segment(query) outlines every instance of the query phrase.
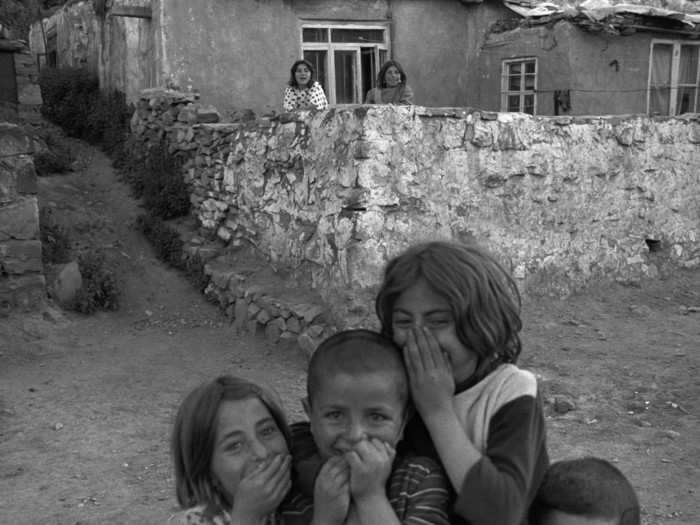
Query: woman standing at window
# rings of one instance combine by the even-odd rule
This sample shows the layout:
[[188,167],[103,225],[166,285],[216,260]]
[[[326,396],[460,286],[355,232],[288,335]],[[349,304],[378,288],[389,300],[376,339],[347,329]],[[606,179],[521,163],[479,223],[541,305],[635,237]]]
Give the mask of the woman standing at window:
[[314,69],[311,63],[306,60],[298,60],[292,65],[290,79],[284,93],[283,107],[285,111],[291,111],[299,109],[312,109],[322,110],[328,108],[328,103],[322,87],[315,79]]
[[368,92],[365,100],[365,104],[389,104],[408,105],[413,104],[413,92],[406,82],[406,75],[400,64],[396,61],[390,60],[385,63],[380,70],[377,79],[377,86]]

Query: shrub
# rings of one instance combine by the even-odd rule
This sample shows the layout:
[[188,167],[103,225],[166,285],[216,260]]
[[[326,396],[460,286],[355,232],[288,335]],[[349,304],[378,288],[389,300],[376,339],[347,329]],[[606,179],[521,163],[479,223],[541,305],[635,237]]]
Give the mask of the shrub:
[[88,137],[88,124],[90,112],[99,97],[99,87],[97,78],[84,69],[76,68],[57,68],[45,67],[40,70],[39,81],[42,97],[41,113],[51,121],[61,126],[69,135],[81,138]]
[[82,279],[82,286],[75,297],[74,310],[88,315],[98,310],[117,310],[120,292],[117,279],[113,271],[106,266],[105,256],[103,251],[99,249],[92,249],[79,254],[78,263]]
[[42,259],[45,265],[48,263],[53,264],[64,263],[70,261],[70,253],[71,249],[69,236],[67,230],[55,223],[50,208],[41,208],[39,214],[40,238],[42,245]]
[[136,221],[136,229],[144,234],[144,235],[154,247],[158,258],[179,269],[184,269],[183,256],[183,243],[178,232],[173,228],[164,223],[159,217],[149,214],[141,214]]
[[123,178],[130,186],[135,198],[143,198],[145,206],[149,213],[166,220],[186,215],[190,207],[190,201],[188,188],[181,173],[180,167],[176,158],[168,154],[167,148],[163,143],[144,151],[135,148],[130,161],[125,163],[121,170]]
[[43,102],[41,111],[48,119],[64,128],[68,134],[99,146],[110,155],[121,148],[128,133],[130,117],[133,111],[133,106],[127,104],[124,93],[114,90],[101,93],[97,78],[86,70],[78,68],[57,68],[43,67],[40,73],[39,81]]

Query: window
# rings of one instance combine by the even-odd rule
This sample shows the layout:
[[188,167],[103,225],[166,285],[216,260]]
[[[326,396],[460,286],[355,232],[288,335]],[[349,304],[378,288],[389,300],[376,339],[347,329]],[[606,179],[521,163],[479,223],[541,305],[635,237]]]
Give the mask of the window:
[[388,28],[383,25],[351,25],[305,24],[302,28],[301,45],[303,58],[312,63],[316,71],[318,81],[322,84],[330,104],[343,104],[362,103],[368,91],[375,86],[377,73],[381,65],[387,60],[389,47]]
[[536,115],[537,70],[537,58],[526,58],[522,59],[504,60],[502,64],[501,105],[501,111],[516,112],[522,112]]
[[653,40],[651,44],[649,74],[649,86],[647,100],[647,112],[651,115],[676,115],[688,112],[700,112],[700,104],[698,93],[700,85],[700,70],[698,66],[700,47],[700,43],[696,43],[662,40]]

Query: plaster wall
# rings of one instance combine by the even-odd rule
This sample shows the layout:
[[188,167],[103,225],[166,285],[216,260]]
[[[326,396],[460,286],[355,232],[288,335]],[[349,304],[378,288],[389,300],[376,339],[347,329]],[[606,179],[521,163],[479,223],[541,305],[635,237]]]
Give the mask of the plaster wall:
[[103,22],[102,43],[100,50],[100,86],[104,89],[115,89],[124,92],[128,101],[137,101],[140,91],[153,85],[155,64],[154,60],[153,35],[151,20],[141,18],[119,17],[107,16]]
[[533,118],[522,114],[481,112],[463,109],[379,106],[350,106],[317,113],[300,112],[243,123],[200,124],[200,117],[209,114],[189,97],[174,93],[149,93],[140,101],[131,123],[135,141],[149,143],[165,138],[173,154],[183,158],[183,176],[190,185],[194,212],[202,226],[229,246],[252,245],[276,266],[317,291],[341,325],[358,325],[371,318],[371,303],[383,266],[390,257],[415,241],[439,238],[475,240],[487,246],[510,268],[524,293],[564,295],[584,286],[589,280],[602,276],[628,281],[657,276],[659,269],[649,246],[659,247],[671,262],[691,267],[700,265],[700,121],[697,115],[667,119],[596,117]]
[[474,61],[490,24],[499,19],[513,16],[512,12],[503,7],[500,2],[486,2],[470,5],[466,5],[454,0],[408,0],[391,2],[392,24],[392,44],[393,56],[406,70],[408,81],[414,91],[415,104],[425,106],[476,106],[479,98],[474,95],[478,85]]
[[[57,67],[75,67],[86,68],[98,76],[101,31],[100,24],[93,8],[92,2],[83,1],[65,6],[57,11],[50,17],[32,25],[30,29],[30,46],[33,54],[46,53],[44,40],[40,23],[43,23],[47,37],[52,34],[56,34]],[[40,63],[44,64],[44,58]]]
[[502,59],[538,57],[538,79],[537,112],[541,115],[554,115],[554,90],[570,90],[571,108],[568,115],[589,115],[645,113],[650,44],[655,35],[650,33],[636,33],[626,36],[615,36],[598,33],[588,33],[565,21],[560,21],[551,28],[543,25],[530,28],[519,28],[506,32],[489,34],[483,46],[478,63],[479,76],[482,80],[476,106],[491,110],[500,110],[501,74]]

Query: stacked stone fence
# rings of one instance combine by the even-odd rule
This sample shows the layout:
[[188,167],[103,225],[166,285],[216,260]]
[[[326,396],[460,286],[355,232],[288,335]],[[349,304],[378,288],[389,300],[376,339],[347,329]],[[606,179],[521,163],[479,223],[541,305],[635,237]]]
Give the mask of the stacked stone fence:
[[16,125],[8,123],[0,123],[0,313],[7,313],[13,310],[31,310],[43,305],[46,294],[41,255],[42,251],[39,230],[39,216],[37,196],[37,183],[33,160],[33,147],[30,138]]
[[[327,308],[328,323],[350,326],[373,323],[373,297],[386,260],[413,242],[438,238],[479,241],[510,267],[524,293],[565,295],[600,277],[631,281],[658,275],[658,251],[674,264],[694,268],[700,263],[700,118],[696,113],[677,117],[533,117],[521,114],[484,112],[467,108],[439,108],[380,106],[345,106],[321,112],[299,112],[239,122],[221,123],[216,109],[200,105],[192,95],[163,90],[144,91],[132,120],[133,140],[148,144],[165,139],[172,153],[182,157],[182,175],[190,186],[193,212],[200,226],[226,248],[248,246],[264,256],[271,267],[284,272],[287,279],[313,290]],[[233,316],[244,309],[229,297],[225,306]]]

